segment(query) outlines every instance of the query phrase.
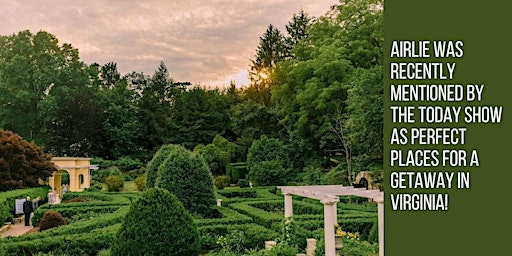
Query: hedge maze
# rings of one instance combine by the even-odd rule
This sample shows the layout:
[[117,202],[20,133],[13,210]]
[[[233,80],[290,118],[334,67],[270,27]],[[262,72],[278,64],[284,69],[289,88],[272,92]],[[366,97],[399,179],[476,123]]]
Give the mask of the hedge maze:
[[[33,220],[34,226],[38,224],[45,211],[52,210],[60,213],[68,220],[68,225],[58,227],[36,233],[15,237],[11,237],[0,239],[0,246],[3,246],[7,255],[36,255],[42,253],[49,253],[71,255],[97,255],[99,251],[110,248],[132,201],[138,197],[140,193],[121,193],[84,192],[80,193],[67,193],[63,199],[63,203],[56,205],[41,205],[34,214]],[[272,188],[229,188],[216,191],[217,198],[222,200],[222,206],[213,206],[210,216],[193,215],[195,223],[200,233],[200,246],[202,252],[220,248],[226,243],[236,246],[239,251],[259,249],[263,248],[266,240],[278,240],[281,235],[282,225],[284,217],[284,200],[279,190]],[[348,232],[359,232],[361,239],[373,242],[371,233],[374,232],[377,220],[377,206],[358,198],[343,198],[338,205],[338,219],[344,230]],[[300,239],[299,247],[305,246],[305,238],[313,237],[319,240],[323,237],[323,208],[322,204],[313,200],[296,197],[293,201],[294,220]],[[171,230],[162,232],[174,232]],[[219,242],[221,238],[225,240]]]

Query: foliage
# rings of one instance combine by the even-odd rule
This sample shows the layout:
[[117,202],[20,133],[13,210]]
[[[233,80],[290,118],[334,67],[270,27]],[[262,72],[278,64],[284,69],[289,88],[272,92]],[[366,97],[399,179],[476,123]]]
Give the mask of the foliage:
[[155,186],[155,183],[158,176],[158,169],[160,166],[167,158],[172,151],[180,149],[178,145],[167,144],[162,146],[161,146],[157,152],[154,155],[152,159],[147,165],[146,174],[147,174],[146,183],[146,187],[150,188]]
[[368,238],[368,242],[372,243],[378,243],[379,241],[378,224],[378,222],[375,222],[370,231]]
[[33,142],[28,142],[13,132],[0,129],[0,152],[2,152],[0,159],[0,191],[39,186],[38,179],[45,179],[50,176],[53,172],[57,170],[51,161],[51,155],[45,153],[43,147],[37,145]]
[[93,171],[92,176],[93,176],[93,180],[96,181],[104,183],[105,182],[107,177],[110,176],[121,176],[122,174],[118,167],[114,166],[111,166],[107,168],[101,168],[95,171]]
[[52,96],[57,92],[72,87],[85,84],[87,77],[83,63],[79,61],[78,50],[73,48],[70,44],[59,45],[58,39],[53,35],[45,31],[41,31],[34,34],[27,30],[8,36],[0,36],[0,89],[2,93],[0,97],[0,127],[15,131],[29,140],[35,140],[39,143],[45,143],[44,132],[51,119],[56,103]]
[[237,163],[229,163],[226,167],[226,175],[230,177],[232,177],[231,178],[233,182],[237,182],[240,179],[245,179],[247,172],[247,164],[244,162],[241,162]]
[[42,231],[53,228],[63,225],[67,225],[67,221],[66,220],[60,213],[53,211],[46,211],[41,219],[39,223],[39,231]]
[[168,155],[168,156],[158,169],[158,175],[154,186],[166,189],[170,192],[177,196],[187,210],[194,213],[198,213],[204,215],[208,213],[210,206],[215,205],[215,199],[213,181],[212,176],[204,160],[201,156],[186,149],[180,146],[176,146]]
[[340,184],[345,185],[349,185],[347,174],[347,172],[343,170],[344,166],[345,165],[339,164],[337,167],[333,168],[326,174],[325,178],[328,185],[336,185]]
[[201,144],[194,148],[194,152],[200,154],[204,158],[210,169],[213,175],[222,175],[226,174],[226,166],[231,160],[235,156],[236,150],[236,145],[221,136],[216,135],[212,143],[205,146]]
[[309,166],[310,167],[305,167],[303,171],[299,174],[299,176],[298,180],[302,183],[304,183],[308,185],[319,185],[326,184],[326,174],[322,169]]
[[284,185],[287,179],[289,171],[284,169],[280,161],[276,159],[275,160],[265,161],[260,162],[256,164],[251,167],[249,172],[249,176],[256,186],[261,186]]
[[272,89],[272,101],[277,117],[286,129],[294,152],[298,152],[307,157],[319,154],[330,156],[330,152],[341,152],[349,163],[353,155],[368,154],[378,157],[382,151],[382,126],[382,71],[383,21],[383,2],[379,0],[365,0],[361,1],[347,0],[334,7],[329,14],[316,20],[307,30],[307,35],[295,45],[291,51],[294,57],[277,63],[274,72],[275,85]]
[[174,144],[184,145],[187,149],[192,149],[197,145],[210,143],[214,139],[216,135],[221,135],[225,134],[227,124],[229,120],[228,112],[229,106],[225,95],[220,94],[219,90],[209,90],[198,87],[195,87],[179,95],[173,105],[171,112],[171,120],[169,132],[169,141]]
[[135,179],[134,182],[136,184],[137,188],[138,191],[142,191],[146,189],[146,182],[147,176],[148,175],[144,174]]
[[289,152],[282,142],[276,139],[263,136],[258,140],[254,141],[253,144],[249,150],[247,158],[247,163],[249,171],[249,176],[256,186],[276,185],[283,185],[287,178],[291,167],[291,162],[289,158]]
[[[191,217],[180,202],[174,195],[163,189],[157,188],[152,188],[145,191],[140,198],[133,203],[122,225],[117,234],[117,237],[111,251],[112,255],[199,255],[198,238],[198,232],[192,221]],[[160,231],[169,231],[163,235]]]
[[242,146],[242,154],[245,156],[253,141],[259,138],[263,135],[275,134],[279,129],[277,120],[278,120],[272,110],[264,105],[253,100],[249,99],[231,107],[230,116],[230,122],[233,132],[237,138],[237,144]]
[[48,126],[49,146],[54,154],[58,155],[79,156],[104,155],[107,150],[105,143],[96,143],[99,141],[108,141],[108,135],[104,128],[103,124],[107,118],[100,103],[94,88],[84,86],[80,86],[72,89],[64,95],[54,95],[55,100],[57,107],[51,122]]
[[118,192],[122,189],[124,184],[124,180],[123,177],[113,175],[115,176],[109,176],[105,178],[105,184],[107,188],[107,191],[112,192]]
[[219,176],[215,177],[214,184],[217,189],[222,189],[229,186],[230,184],[230,178],[231,177],[223,175],[225,176]]
[[237,185],[241,188],[246,188],[250,186],[249,181],[246,179],[239,179],[237,183]]
[[151,77],[147,77],[141,74],[134,74],[129,78],[132,85],[137,91],[141,92],[140,98],[137,102],[137,107],[139,110],[138,116],[139,124],[144,125],[139,128],[148,136],[141,137],[138,144],[141,148],[152,152],[170,138],[170,132],[172,110],[171,106],[175,103],[176,99],[184,90],[184,85],[177,83],[170,77],[169,72],[165,64],[161,62],[157,69]]
[[122,157],[114,161],[114,165],[118,167],[122,173],[127,172],[133,170],[139,169],[143,167],[143,163],[139,160],[135,159],[133,159],[130,157]]

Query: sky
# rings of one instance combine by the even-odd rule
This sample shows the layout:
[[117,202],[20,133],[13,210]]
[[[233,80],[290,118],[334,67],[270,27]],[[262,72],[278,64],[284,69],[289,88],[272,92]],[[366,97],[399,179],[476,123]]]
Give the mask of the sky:
[[88,64],[97,63],[101,65],[113,61],[122,75],[135,71],[150,75],[154,73],[161,61],[165,63],[172,78],[176,81],[183,82],[187,81],[197,85],[221,87],[233,80],[240,86],[248,84],[247,71],[255,54],[259,39],[270,23],[285,33],[285,25],[302,9],[311,16],[318,17],[326,13],[337,0],[201,0],[78,0],[0,0],[0,35],[11,35],[27,29],[34,33],[43,30],[56,36],[60,44],[69,43],[79,50],[81,60]]

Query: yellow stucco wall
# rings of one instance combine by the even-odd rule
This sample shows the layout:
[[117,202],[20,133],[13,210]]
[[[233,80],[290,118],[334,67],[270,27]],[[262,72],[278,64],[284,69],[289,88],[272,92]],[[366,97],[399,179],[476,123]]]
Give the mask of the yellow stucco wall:
[[91,158],[71,157],[53,157],[51,161],[54,163],[58,170],[49,178],[49,184],[52,188],[52,189],[56,190],[60,197],[62,197],[61,177],[65,170],[69,175],[69,185],[66,191],[73,192],[80,192],[89,187],[91,182],[90,171],[91,167],[90,162]]

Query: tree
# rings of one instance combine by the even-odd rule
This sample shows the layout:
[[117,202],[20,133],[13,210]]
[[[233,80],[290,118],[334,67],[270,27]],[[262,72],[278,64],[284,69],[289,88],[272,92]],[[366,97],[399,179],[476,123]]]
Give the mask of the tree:
[[[355,71],[350,83],[352,87],[348,88],[347,113],[344,123],[347,131],[346,142],[351,145],[352,152],[360,159],[362,158],[369,159],[378,158],[382,159],[383,151],[383,131],[384,127],[383,116],[383,79],[382,66],[378,65],[368,69],[359,69]],[[366,164],[364,164],[363,168],[366,168]]]
[[57,170],[51,161],[51,155],[45,154],[42,147],[38,146],[33,142],[30,143],[11,131],[6,131],[0,128],[0,191],[10,190],[29,187],[35,187],[39,185],[38,180],[48,178],[53,172]]
[[247,100],[232,106],[230,112],[230,122],[231,128],[237,139],[236,143],[242,147],[242,155],[245,156],[253,141],[259,138],[263,135],[275,136],[279,133],[280,129],[278,125],[278,119],[272,111],[272,109],[252,100]]
[[308,16],[309,15],[302,10],[298,14],[294,14],[291,21],[286,25],[286,29],[288,36],[285,37],[286,57],[289,58],[293,58],[292,49],[304,39],[308,36],[308,30],[312,22],[312,18]]
[[157,188],[151,188],[142,193],[141,197],[136,200],[131,206],[116,236],[111,252],[113,256],[128,255],[199,255],[199,234],[190,215],[176,196],[163,189]]
[[265,185],[283,185],[285,180],[288,178],[292,165],[289,156],[289,152],[282,142],[276,139],[268,137],[264,135],[259,139],[254,141],[247,155],[247,164],[249,171],[249,176],[255,183],[255,184],[260,186]]
[[227,97],[223,95],[217,90],[209,90],[198,87],[194,87],[177,97],[175,102],[171,111],[170,132],[169,139],[170,143],[183,145],[187,148],[191,149],[200,144],[204,145],[210,143],[218,133],[221,137],[225,133],[229,120],[228,112],[229,107]]
[[226,165],[231,162],[231,159],[235,156],[236,150],[236,145],[219,135],[216,135],[212,142],[205,146],[201,144],[194,148],[194,152],[200,154],[204,158],[210,169],[213,175],[217,176],[221,175],[225,175]]
[[156,187],[163,188],[176,195],[178,199],[182,202],[185,208],[191,212],[200,214],[204,216],[208,215],[210,211],[210,207],[215,204],[215,199],[213,183],[213,178],[204,159],[199,155],[192,152],[183,147],[179,146],[170,152],[167,158],[159,167],[158,172],[158,176],[155,183]]
[[268,106],[270,102],[270,92],[273,85],[273,81],[272,76],[274,68],[279,61],[283,60],[286,55],[286,49],[284,41],[284,37],[280,31],[271,24],[270,24],[264,34],[260,38],[260,42],[257,48],[255,60],[252,60],[252,64],[249,71],[249,76],[251,83],[246,92],[246,97],[262,104]]
[[[356,158],[375,145],[381,147],[381,143],[375,144],[375,140],[381,140],[382,136],[375,132],[369,125],[376,125],[376,129],[381,129],[378,119],[382,119],[382,115],[378,110],[380,105],[378,99],[383,94],[377,88],[382,85],[380,77],[374,75],[382,64],[383,22],[383,2],[379,0],[343,0],[326,15],[314,21],[306,30],[306,35],[291,50],[293,58],[278,62],[273,72],[274,84],[272,91],[272,106],[281,126],[286,129],[293,152],[299,152],[303,159],[308,156],[323,155],[329,157],[335,152],[343,152],[349,164],[354,156]],[[355,144],[361,147],[361,139],[364,139],[364,148],[351,148]],[[363,104],[377,104],[371,107]]]
[[130,156],[137,159],[146,159],[149,152],[138,143],[143,140],[143,128],[144,126],[138,118],[140,97],[134,88],[130,88],[128,81],[131,77],[130,75],[121,78],[117,69],[116,63],[110,62],[101,67],[99,82],[97,88],[99,88],[98,93],[98,97],[106,117],[103,123],[103,129],[108,135],[108,140],[103,143],[108,145],[108,157],[114,159],[126,156]]
[[101,105],[93,88],[83,87],[72,90],[67,94],[58,99],[58,108],[55,114],[55,118],[51,125],[48,133],[51,140],[48,144],[53,152],[58,155],[79,156],[96,156],[109,158],[108,150],[106,142],[108,142],[108,135],[104,128],[104,123],[107,118]]
[[172,151],[176,150],[180,150],[180,146],[171,144],[167,144],[162,146],[161,146],[157,152],[154,155],[151,161],[147,163],[147,168],[146,172],[147,176],[146,181],[146,187],[150,188],[155,186],[155,183],[158,176],[158,170],[160,166],[167,158]]
[[40,142],[48,141],[44,133],[49,123],[53,120],[52,116],[56,101],[50,96],[56,92],[63,92],[62,87],[72,87],[89,83],[85,65],[79,60],[78,51],[68,44],[59,45],[56,36],[43,31],[34,34],[26,30],[13,35],[0,37],[0,91],[0,126],[18,133],[23,137]]
[[140,74],[133,74],[130,80],[136,83],[137,89],[141,92],[141,96],[138,107],[138,119],[141,124],[145,124],[143,128],[140,132],[146,134],[139,142],[142,147],[150,152],[154,152],[159,146],[167,142],[170,135],[169,128],[171,121],[171,110],[174,105],[177,96],[181,94],[185,88],[183,83],[175,83],[171,77],[165,64],[161,62],[158,68],[150,78]]

